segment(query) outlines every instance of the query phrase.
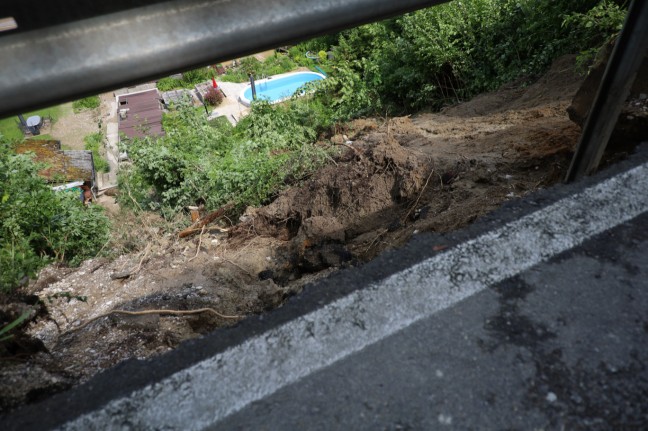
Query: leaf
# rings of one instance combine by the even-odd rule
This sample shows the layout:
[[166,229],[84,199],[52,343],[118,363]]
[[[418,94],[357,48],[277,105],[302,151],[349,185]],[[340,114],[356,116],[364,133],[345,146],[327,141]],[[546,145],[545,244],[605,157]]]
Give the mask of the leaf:
[[[28,318],[31,313],[32,309],[29,309],[16,319],[1,329],[0,330],[0,337],[2,336],[12,329],[20,324],[25,320]],[[3,341],[9,338],[11,338],[11,336],[5,336],[7,337],[0,338],[0,341]]]

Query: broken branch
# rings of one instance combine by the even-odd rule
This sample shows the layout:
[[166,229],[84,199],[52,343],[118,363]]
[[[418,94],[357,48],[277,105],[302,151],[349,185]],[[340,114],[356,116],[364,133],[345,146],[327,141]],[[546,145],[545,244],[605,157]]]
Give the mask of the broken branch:
[[202,227],[206,226],[219,218],[225,215],[225,213],[232,209],[235,205],[233,203],[229,203],[224,206],[215,211],[214,211],[203,218],[199,220],[191,226],[185,229],[179,233],[178,238],[184,238],[190,236],[201,231]]

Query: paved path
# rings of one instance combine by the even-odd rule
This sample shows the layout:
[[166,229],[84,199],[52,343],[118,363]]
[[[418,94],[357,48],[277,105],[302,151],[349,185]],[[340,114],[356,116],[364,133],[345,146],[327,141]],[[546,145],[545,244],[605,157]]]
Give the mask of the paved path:
[[444,236],[421,235],[401,251],[389,253],[358,270],[341,272],[313,287],[277,311],[182,346],[170,354],[144,362],[131,361],[41,405],[30,406],[7,420],[8,429],[44,429],[58,424],[63,429],[313,429],[620,429],[644,429],[648,424],[648,312],[648,150],[605,174],[576,185],[559,187],[513,202],[468,230]]
[[118,158],[118,145],[119,141],[117,111],[117,103],[115,97],[110,93],[101,95],[102,102],[101,109],[101,118],[105,125],[104,132],[106,136],[106,142],[105,155],[110,167],[109,173],[97,173],[97,179],[98,189],[101,190],[117,185],[117,175],[119,167]]
[[240,119],[249,113],[250,109],[239,102],[238,97],[241,91],[248,85],[245,83],[218,82],[218,86],[222,89],[226,96],[221,104],[213,110],[210,115],[210,119],[225,115],[232,125],[236,125]]

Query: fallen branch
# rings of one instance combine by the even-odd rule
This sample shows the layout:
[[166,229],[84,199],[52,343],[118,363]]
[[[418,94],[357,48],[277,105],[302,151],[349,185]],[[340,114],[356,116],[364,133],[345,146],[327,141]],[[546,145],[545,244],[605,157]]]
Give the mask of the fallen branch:
[[225,213],[232,209],[234,206],[233,202],[228,204],[209,214],[192,225],[179,233],[178,238],[184,238],[190,236],[201,231],[201,228],[211,223],[221,217],[225,215]]
[[229,229],[216,226],[215,226],[207,228],[204,227],[193,229],[186,229],[181,232],[187,232],[187,236],[191,235],[189,234],[199,233],[204,230],[204,231],[208,232],[210,231],[229,232]]
[[160,309],[136,311],[118,310],[113,310],[95,317],[75,328],[70,329],[65,333],[69,333],[77,331],[102,318],[115,314],[134,316],[157,314],[162,315],[194,315],[209,312],[223,319],[238,319],[242,317],[238,315],[225,315],[218,312],[212,308],[200,308],[202,309],[190,310],[174,310]]

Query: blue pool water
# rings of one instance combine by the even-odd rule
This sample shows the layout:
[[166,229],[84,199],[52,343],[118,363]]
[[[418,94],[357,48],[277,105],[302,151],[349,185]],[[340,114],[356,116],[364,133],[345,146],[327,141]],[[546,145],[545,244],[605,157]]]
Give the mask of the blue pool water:
[[[276,103],[292,96],[298,88],[307,83],[313,81],[325,79],[324,75],[313,72],[297,72],[281,75],[277,75],[273,77],[256,81],[255,84],[257,95],[257,99],[263,99],[267,100],[271,103]],[[248,107],[252,100],[252,91],[249,85],[240,93],[240,101]]]

